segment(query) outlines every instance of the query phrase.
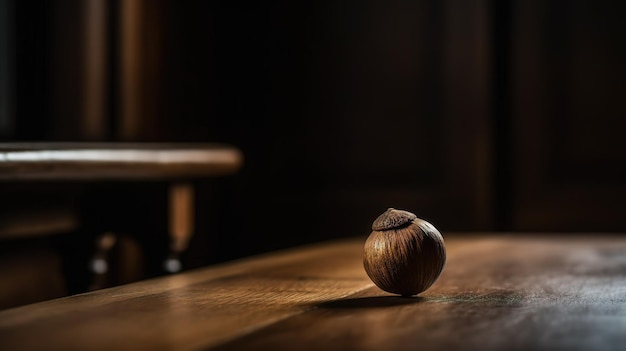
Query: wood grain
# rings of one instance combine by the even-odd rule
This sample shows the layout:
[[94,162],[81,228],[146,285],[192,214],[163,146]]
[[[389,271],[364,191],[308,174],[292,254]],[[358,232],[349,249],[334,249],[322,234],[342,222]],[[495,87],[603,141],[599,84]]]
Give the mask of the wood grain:
[[517,350],[560,349],[575,350],[620,350],[626,342],[626,238],[595,236],[540,237],[499,235],[493,236],[447,238],[448,260],[440,279],[428,291],[413,299],[389,295],[374,287],[363,271],[361,260],[364,238],[315,245],[176,275],[0,312],[0,349],[51,349],[188,350],[197,349],[238,350],[346,350],[434,350],[508,349]]
[[0,145],[0,180],[29,180],[33,179],[64,180],[153,179],[189,178],[194,177],[223,175],[233,173],[241,167],[243,160],[241,152],[234,147],[222,144],[191,144],[121,143],[10,143]]
[[275,322],[310,309],[317,304],[336,300],[372,285],[361,268],[361,246],[350,242],[309,248],[182,274],[15,309],[0,313],[0,349],[37,349],[43,347],[70,349],[116,350],[188,350],[219,344]]
[[383,294],[375,288],[365,290],[345,299],[322,305],[316,310],[289,319],[225,345],[218,349],[238,350],[252,348],[258,350],[281,350],[297,343],[299,350],[343,350],[347,349],[370,350],[529,350],[553,349],[574,350],[623,350],[626,343],[626,240],[566,238],[558,240],[540,239],[492,238],[468,242],[451,255],[441,278],[432,288],[418,298],[405,299]]

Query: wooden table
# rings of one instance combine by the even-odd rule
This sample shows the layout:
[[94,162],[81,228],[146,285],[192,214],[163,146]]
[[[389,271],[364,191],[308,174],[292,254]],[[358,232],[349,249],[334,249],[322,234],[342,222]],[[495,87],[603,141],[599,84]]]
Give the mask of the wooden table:
[[285,251],[156,279],[4,311],[0,313],[0,350],[58,349],[63,350],[430,350],[626,350],[626,238],[615,236],[542,236],[493,234],[482,236],[446,236],[448,260],[443,273],[434,286],[418,297],[404,298],[389,295],[376,288],[365,275],[361,264],[363,238],[349,239]]

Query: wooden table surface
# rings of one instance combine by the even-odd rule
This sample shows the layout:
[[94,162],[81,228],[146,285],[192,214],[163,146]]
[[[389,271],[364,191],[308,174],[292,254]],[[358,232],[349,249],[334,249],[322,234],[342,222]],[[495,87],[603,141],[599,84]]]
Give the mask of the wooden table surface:
[[438,350],[626,350],[626,237],[597,235],[577,236],[541,236],[492,234],[483,236],[446,236],[448,260],[440,279],[420,297],[404,298],[389,295],[376,288],[365,275],[361,261],[364,238],[350,239],[304,247],[100,291],[26,306],[0,312],[0,350],[56,349],[61,350]]
[[237,148],[225,144],[209,143],[43,143],[0,143],[0,180],[110,180],[190,178],[231,174],[238,170],[243,162],[243,156]]

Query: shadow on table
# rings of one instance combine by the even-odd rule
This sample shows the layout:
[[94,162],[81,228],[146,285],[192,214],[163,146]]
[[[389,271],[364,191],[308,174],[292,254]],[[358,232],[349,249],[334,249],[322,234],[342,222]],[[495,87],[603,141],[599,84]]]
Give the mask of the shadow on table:
[[369,297],[363,297],[342,299],[323,303],[317,306],[320,308],[335,309],[348,309],[371,308],[381,308],[420,303],[426,300],[425,298],[417,296],[410,297],[392,296],[373,296]]

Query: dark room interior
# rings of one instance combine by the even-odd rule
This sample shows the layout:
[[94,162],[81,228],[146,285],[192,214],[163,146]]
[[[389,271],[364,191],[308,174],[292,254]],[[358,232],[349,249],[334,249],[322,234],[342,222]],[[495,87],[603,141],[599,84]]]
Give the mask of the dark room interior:
[[[21,176],[29,172],[7,163],[8,152],[26,146],[55,149],[59,145],[143,145],[172,148],[211,144],[230,146],[241,158],[241,164],[215,176],[190,174],[180,196],[193,196],[193,206],[185,210],[193,229],[175,258],[184,272],[262,254],[339,239],[368,237],[372,221],[389,207],[405,209],[434,224],[445,237],[449,232],[465,241],[478,233],[523,237],[550,234],[550,238],[607,235],[621,241],[626,230],[626,20],[626,1],[551,0],[336,1],[0,0],[0,163],[8,164],[0,169],[0,310],[168,275],[164,262],[172,257],[172,234],[167,232],[173,186],[169,179],[149,176],[103,181],[97,176],[83,179]],[[621,254],[621,301],[626,297],[624,254]],[[233,349],[255,349],[254,344],[232,344]],[[106,270],[93,265],[96,259],[106,262]],[[626,314],[621,313],[618,325],[626,326]]]

